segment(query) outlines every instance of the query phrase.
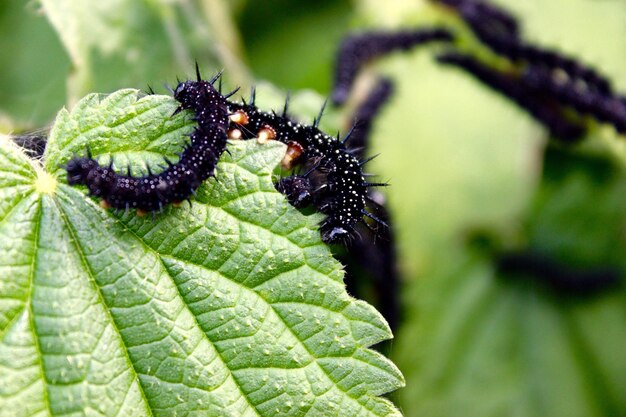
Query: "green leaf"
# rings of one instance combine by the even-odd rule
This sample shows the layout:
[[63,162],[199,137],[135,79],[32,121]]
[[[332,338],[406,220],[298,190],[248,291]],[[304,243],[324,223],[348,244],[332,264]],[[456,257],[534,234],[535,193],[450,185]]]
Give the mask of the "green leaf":
[[94,155],[106,161],[110,155],[140,171],[151,156],[169,154],[172,141],[183,147],[182,133],[193,128],[185,114],[169,117],[177,103],[168,96],[140,96],[136,90],[121,90],[105,98],[90,94],[71,112],[60,111],[47,148],[43,169],[4,138],[0,143],[0,225],[2,235],[0,257],[0,416],[84,414],[143,416],[203,415],[262,416],[291,415],[387,416],[400,414],[389,401],[378,396],[403,386],[403,376],[389,360],[366,347],[392,337],[387,324],[371,306],[350,297],[345,290],[341,267],[320,239],[317,227],[321,215],[306,216],[291,207],[272,185],[274,171],[285,151],[281,143],[260,145],[253,141],[231,143],[218,165],[218,175],[200,188],[191,203],[143,218],[130,212],[106,211],[80,189],[66,185],[62,164],[89,144]]
[[[405,369],[408,378],[416,381],[412,391],[403,393],[403,402],[415,415],[450,416],[497,416],[513,414],[520,416],[588,417],[624,416],[626,411],[626,357],[622,354],[626,339],[623,329],[626,295],[623,282],[600,293],[576,297],[547,288],[540,275],[500,272],[491,257],[457,251],[447,253],[457,261],[437,270],[420,286],[422,319],[417,327],[400,334],[408,340],[415,336],[428,341],[416,347],[401,343],[397,354],[405,361],[423,358],[415,367]],[[525,221],[523,249],[531,253],[539,253],[572,268],[614,269],[622,281],[626,275],[626,240],[623,235],[626,222],[626,170],[616,158],[599,152],[592,153],[584,146],[579,149],[549,148],[546,154],[543,179]]]
[[[410,391],[402,392],[402,402],[412,415],[449,416],[499,416],[512,414],[524,417],[547,415],[558,417],[624,416],[626,411],[626,358],[622,353],[626,338],[623,328],[626,294],[622,284],[599,293],[576,297],[548,289],[540,275],[500,272],[493,257],[454,248],[447,252],[449,259],[445,266],[440,266],[419,285],[421,319],[417,326],[404,328],[399,335],[408,343],[400,343],[396,352],[401,363],[413,361],[416,365],[404,369],[408,380],[415,381]],[[626,171],[617,158],[583,147],[579,149],[549,148],[546,153],[543,178],[526,218],[521,238],[524,251],[541,254],[572,268],[612,268],[622,280],[626,277],[626,240],[623,235],[626,222]],[[418,339],[429,341],[416,347],[407,341]]]
[[[418,325],[402,329],[397,338],[406,342],[396,345],[399,363],[413,362],[413,366],[402,368],[412,389],[401,392],[401,400],[407,415],[492,417],[513,415],[523,417],[547,416],[578,417],[624,416],[626,405],[624,398],[626,362],[622,353],[626,338],[623,328],[626,294],[620,291],[578,302],[546,293],[535,280],[525,284],[497,273],[491,260],[462,253],[450,253],[457,261],[439,269],[422,282],[419,288],[424,295],[420,301],[421,318]],[[410,344],[411,340],[425,342]]]

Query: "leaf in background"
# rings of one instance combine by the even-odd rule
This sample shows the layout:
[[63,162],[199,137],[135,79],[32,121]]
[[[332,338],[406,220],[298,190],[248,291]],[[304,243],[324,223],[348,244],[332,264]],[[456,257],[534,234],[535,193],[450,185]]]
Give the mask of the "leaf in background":
[[51,121],[57,110],[65,103],[73,103],[89,91],[111,91],[131,85],[145,88],[149,85],[158,88],[165,82],[172,82],[172,74],[192,74],[194,61],[200,62],[202,68],[214,71],[224,67],[231,85],[249,86],[250,74],[241,61],[240,40],[231,16],[232,3],[221,0],[208,0],[201,2],[158,0],[115,0],[107,2],[55,0],[10,1],[0,4],[0,50],[4,52],[0,75],[0,130],[11,131],[38,128]]
[[[341,268],[321,241],[317,227],[320,215],[305,216],[293,209],[273,187],[272,173],[284,154],[283,144],[259,145],[254,141],[232,143],[218,165],[218,177],[201,186],[191,206],[171,207],[156,216],[138,217],[133,213],[105,211],[79,189],[64,184],[65,171],[57,168],[92,141],[95,156],[113,151],[115,160],[123,155],[135,166],[141,167],[147,152],[165,153],[166,135],[177,135],[191,127],[183,114],[169,119],[177,104],[172,98],[159,96],[139,97],[137,90],[121,90],[103,99],[97,95],[86,96],[71,113],[62,110],[53,129],[45,160],[46,173],[5,139],[0,144],[0,229],[2,250],[0,254],[0,415],[65,414],[91,412],[106,415],[186,415],[239,416],[312,415],[377,416],[400,415],[390,402],[378,396],[403,386],[403,377],[391,362],[366,347],[392,336],[385,322],[371,306],[350,297],[345,290]],[[102,144],[93,142],[96,136],[103,138]]]
[[0,67],[0,133],[19,129],[27,129],[38,128],[51,121],[59,108],[65,104],[66,94],[66,77],[70,67],[70,61],[60,42],[44,17],[32,7],[26,7],[26,2],[20,1],[0,2],[0,47],[2,63]]
[[623,354],[626,338],[622,325],[625,321],[626,237],[626,169],[609,156],[588,155],[584,148],[575,152],[549,148],[545,161],[544,175],[524,228],[524,251],[538,253],[571,268],[614,270],[621,282],[602,291],[575,296],[549,289],[542,276],[498,270],[491,258],[468,253],[456,255],[462,260],[439,268],[420,286],[422,314],[417,327],[405,331],[401,336],[430,341],[417,346],[402,345],[398,353],[405,360],[421,358],[413,368],[404,370],[416,384],[403,393],[403,405],[412,412],[407,415],[452,416],[529,416],[596,417],[626,415],[626,402],[623,394],[626,390],[626,359]]
[[529,282],[513,281],[513,277],[499,275],[489,259],[458,252],[450,254],[456,259],[455,264],[441,265],[421,284],[420,321],[402,330],[398,340],[403,341],[395,355],[405,364],[412,359],[413,367],[404,366],[403,371],[412,384],[400,393],[402,406],[407,416],[446,416],[491,417],[512,415],[522,417],[548,416],[565,417],[623,416],[626,409],[623,393],[626,388],[623,348],[626,338],[623,328],[626,298],[623,291],[576,301],[562,295],[551,294],[534,279]]
[[332,62],[336,49],[346,28],[350,14],[350,6],[348,0],[302,0],[297,2],[286,0],[267,0],[262,2],[249,2],[239,15],[239,26],[246,44],[246,49],[250,66],[252,70],[258,78],[269,80],[286,89],[298,89],[311,88],[323,91],[329,88],[333,69]]

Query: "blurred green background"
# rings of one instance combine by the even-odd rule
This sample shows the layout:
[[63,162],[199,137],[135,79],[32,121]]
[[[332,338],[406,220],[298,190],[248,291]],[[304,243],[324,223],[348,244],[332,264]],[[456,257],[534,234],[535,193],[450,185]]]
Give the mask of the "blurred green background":
[[[626,272],[626,140],[604,126],[594,127],[583,144],[569,149],[549,146],[545,131],[522,111],[458,71],[437,66],[432,59],[435,49],[427,46],[405,54],[395,54],[368,67],[365,77],[381,72],[394,80],[397,92],[377,122],[370,154],[383,153],[369,169],[392,183],[386,194],[398,237],[404,318],[388,351],[407,378],[407,387],[393,395],[406,416],[434,417],[545,416],[557,417],[626,416],[626,296],[622,288],[591,297],[573,298],[550,292],[543,285],[499,276],[489,247],[539,250],[565,262],[586,267],[613,265]],[[195,59],[207,75],[223,67],[228,85],[246,87],[265,80],[279,89],[258,98],[259,107],[276,108],[287,90],[313,89],[318,94],[296,94],[295,110],[308,121],[329,93],[335,52],[342,37],[352,30],[428,26],[440,20],[438,12],[421,0],[267,0],[263,1],[187,0],[33,1],[6,0],[0,3],[0,133],[17,133],[48,127],[57,111],[91,92],[109,93],[122,87],[153,88],[164,93],[163,83],[192,74]],[[621,90],[626,92],[626,3],[618,0],[498,0],[521,19],[526,38],[568,53],[603,70]],[[350,109],[331,110],[325,127],[345,129],[350,117]]]

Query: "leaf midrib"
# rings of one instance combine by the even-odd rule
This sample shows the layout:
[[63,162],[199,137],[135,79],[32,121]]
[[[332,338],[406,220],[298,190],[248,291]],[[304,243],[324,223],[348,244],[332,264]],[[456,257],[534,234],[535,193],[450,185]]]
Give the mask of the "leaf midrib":
[[[90,280],[92,285],[96,292],[100,305],[104,306],[103,310],[115,332],[120,339],[124,356],[129,367],[133,373],[133,378],[139,387],[140,394],[147,407],[150,416],[153,417],[152,409],[150,402],[146,396],[142,382],[132,360],[131,360],[126,343],[118,327],[116,322],[111,314],[110,309],[103,296],[100,287],[95,278],[92,270],[85,256],[83,249],[72,225],[63,209],[59,205],[55,199],[52,199],[55,207],[67,229],[68,233],[72,239],[71,244],[75,247],[81,263]],[[130,385],[129,390],[133,387]]]
[[[50,416],[53,415],[49,398],[49,383],[47,379],[43,361],[43,351],[42,351],[35,321],[32,302],[35,285],[34,284],[39,246],[41,227],[41,219],[43,214],[42,201],[42,196],[37,200],[38,202],[36,228],[35,233],[35,237],[33,258],[31,266],[31,274],[29,282],[28,300],[26,302],[25,307],[28,306],[29,321],[29,325],[31,329],[35,348],[38,354],[38,361],[40,374],[43,385],[43,401]],[[15,316],[18,316],[23,313],[20,313]]]

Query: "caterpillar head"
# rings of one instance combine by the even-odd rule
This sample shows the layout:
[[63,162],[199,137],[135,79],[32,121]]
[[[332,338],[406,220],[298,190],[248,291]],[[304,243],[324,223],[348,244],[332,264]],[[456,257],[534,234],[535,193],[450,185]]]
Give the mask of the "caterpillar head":
[[312,192],[313,186],[307,177],[296,175],[290,177],[282,178],[276,185],[276,189],[287,197],[288,200],[291,205],[297,208],[302,208],[312,203]]
[[352,230],[346,227],[338,225],[326,224],[322,224],[320,231],[321,231],[321,236],[323,241],[328,244],[333,244],[338,243],[347,245],[351,241],[354,236]]
[[174,97],[177,101],[181,103],[180,108],[183,109],[187,109],[192,108],[197,99],[198,94],[198,90],[196,85],[198,82],[188,80],[179,83],[174,91]]
[[90,158],[74,158],[68,162],[66,166],[67,174],[67,178],[68,184],[72,185],[81,184],[86,184],[86,180],[89,175],[94,169],[98,167],[97,163],[94,159]]

